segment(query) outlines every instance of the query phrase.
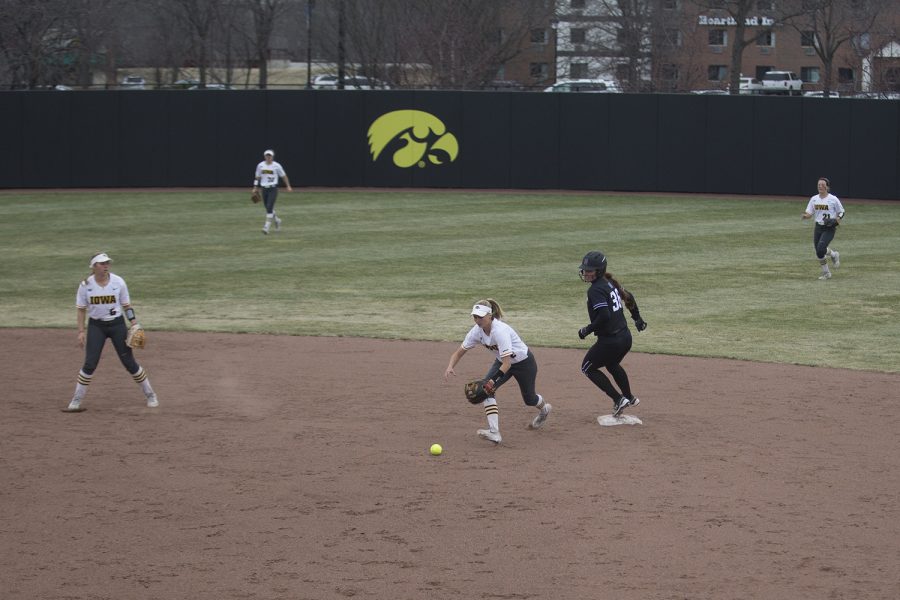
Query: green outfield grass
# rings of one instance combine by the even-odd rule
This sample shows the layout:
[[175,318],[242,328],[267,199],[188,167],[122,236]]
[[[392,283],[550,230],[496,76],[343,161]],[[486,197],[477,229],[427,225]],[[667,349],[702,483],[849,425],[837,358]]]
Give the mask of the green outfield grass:
[[302,191],[280,194],[278,209],[285,222],[281,233],[262,236],[263,209],[249,203],[247,191],[3,192],[0,196],[0,281],[0,327],[67,327],[75,329],[74,292],[94,250],[107,250],[114,258],[113,270],[127,279],[139,318],[148,330],[224,331],[460,341],[471,324],[469,306],[480,297],[493,296],[507,309],[508,319],[530,345],[586,347],[575,332],[586,323],[585,286],[577,277],[577,266],[586,250],[601,249],[609,256],[610,271],[637,296],[650,329],[636,337],[635,351],[721,357],[900,372],[900,204],[851,204],[834,246],[841,251],[843,265],[831,281],[818,281],[819,268],[812,254],[812,225],[799,219],[808,199],[784,199],[477,192]]

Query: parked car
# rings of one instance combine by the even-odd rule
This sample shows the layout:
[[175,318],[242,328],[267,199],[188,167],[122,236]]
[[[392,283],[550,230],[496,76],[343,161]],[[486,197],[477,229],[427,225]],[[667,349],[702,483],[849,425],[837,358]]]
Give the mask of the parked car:
[[180,79],[171,84],[170,88],[175,89],[191,89],[192,87],[199,86],[200,81],[196,79]]
[[546,92],[581,92],[604,93],[615,93],[620,91],[618,85],[613,81],[601,79],[576,79],[572,80],[561,80],[543,90]]
[[761,94],[764,88],[763,84],[757,78],[741,76],[739,82],[739,94],[750,94],[752,95]]
[[[351,90],[390,89],[388,84],[379,80],[362,76],[345,76],[344,81],[344,90]],[[334,90],[338,89],[338,75],[319,75],[313,80],[313,89]]]
[[764,94],[802,95],[802,80],[797,77],[795,73],[788,71],[769,71],[763,75],[762,81]]
[[202,88],[198,81],[197,85],[193,85],[188,88],[190,90],[198,90],[202,89],[213,90],[223,90],[232,89],[231,85],[219,83],[208,83]]
[[121,83],[121,87],[127,89],[145,89],[145,80],[143,77],[134,75],[129,75],[124,77]]

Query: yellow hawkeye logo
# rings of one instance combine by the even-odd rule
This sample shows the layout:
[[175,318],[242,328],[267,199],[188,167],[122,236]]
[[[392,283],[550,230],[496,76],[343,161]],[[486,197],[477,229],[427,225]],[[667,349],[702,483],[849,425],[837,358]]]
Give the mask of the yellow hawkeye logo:
[[399,110],[387,113],[381,116],[372,123],[368,131],[368,140],[373,162],[377,161],[382,152],[391,144],[402,144],[392,155],[393,163],[400,168],[407,168],[417,165],[423,169],[426,165],[425,158],[432,164],[439,165],[454,161],[459,153],[459,145],[457,139],[438,118],[426,112],[415,110]]

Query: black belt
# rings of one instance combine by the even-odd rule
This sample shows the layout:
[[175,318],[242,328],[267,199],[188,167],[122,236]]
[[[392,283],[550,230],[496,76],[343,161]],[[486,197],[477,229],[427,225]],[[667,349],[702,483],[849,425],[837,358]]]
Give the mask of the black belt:
[[115,324],[119,322],[124,322],[124,316],[120,316],[113,319],[109,320],[90,318],[89,320],[98,324],[106,325]]

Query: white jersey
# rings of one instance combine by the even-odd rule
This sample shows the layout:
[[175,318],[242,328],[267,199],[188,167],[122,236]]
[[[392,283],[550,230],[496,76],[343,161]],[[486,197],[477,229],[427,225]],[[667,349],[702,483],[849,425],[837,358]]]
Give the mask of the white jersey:
[[814,219],[817,224],[822,225],[825,218],[843,218],[844,213],[844,209],[839,199],[830,193],[824,198],[817,194],[811,197],[806,210],[806,213],[812,214]]
[[256,166],[255,178],[259,180],[260,187],[274,187],[278,185],[279,177],[285,177],[285,172],[280,163],[274,161],[270,163],[263,161]]
[[76,307],[87,309],[88,316],[93,319],[108,321],[118,318],[123,314],[123,306],[131,304],[127,286],[123,278],[109,272],[109,280],[105,287],[97,284],[93,274],[80,284],[76,294]]
[[513,364],[526,360],[528,353],[528,348],[513,328],[500,320],[494,319],[492,323],[490,335],[486,334],[478,324],[474,325],[463,340],[462,347],[468,350],[480,344],[489,350],[495,353],[498,360],[508,356]]

